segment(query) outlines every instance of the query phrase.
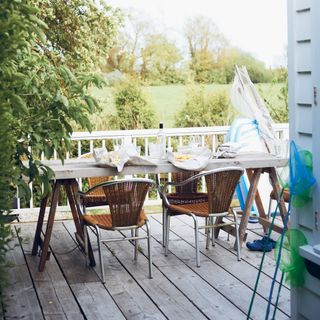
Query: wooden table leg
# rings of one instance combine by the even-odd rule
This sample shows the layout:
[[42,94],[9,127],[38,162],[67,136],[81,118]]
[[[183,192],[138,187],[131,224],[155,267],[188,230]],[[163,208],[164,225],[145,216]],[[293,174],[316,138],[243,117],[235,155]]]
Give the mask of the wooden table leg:
[[[259,215],[259,219],[260,218],[266,219],[266,216],[264,208],[259,192],[259,191],[257,188],[255,195],[255,204],[256,204]],[[253,178],[253,174],[252,169],[247,169],[246,171],[249,179],[251,185]],[[264,225],[263,226],[264,233],[267,233],[268,227]]]
[[45,234],[41,253],[39,266],[39,270],[40,272],[44,270],[45,265],[47,258],[49,247],[53,226],[56,210],[59,198],[59,194],[61,183],[58,179],[54,185],[53,189],[52,200],[48,218],[46,230]]
[[259,169],[254,169],[252,177],[252,179],[246,200],[245,204],[245,208],[243,213],[242,216],[239,228],[240,242],[240,246],[242,246],[244,239],[250,215],[251,210],[255,197],[260,177],[263,169],[261,168],[257,168]]
[[287,211],[283,197],[280,198],[281,190],[277,175],[276,170],[275,168],[270,168],[269,177],[270,175],[270,181],[272,186],[275,193],[276,199],[280,199],[279,207],[280,213],[283,223],[285,222],[285,218],[287,214]]
[[41,200],[40,210],[38,218],[37,225],[35,233],[32,251],[32,255],[36,255],[38,251],[38,247],[41,246],[41,241],[42,243],[41,236],[41,235],[43,224],[45,213],[46,207],[48,200],[48,195]]

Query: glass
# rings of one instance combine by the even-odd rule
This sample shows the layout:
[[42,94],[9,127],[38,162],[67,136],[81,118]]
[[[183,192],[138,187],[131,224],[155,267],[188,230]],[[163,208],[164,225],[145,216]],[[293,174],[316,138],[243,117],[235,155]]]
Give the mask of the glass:
[[189,139],[189,146],[192,148],[196,147],[200,147],[201,145],[201,137],[199,136],[190,136]]
[[280,158],[288,158],[289,147],[289,143],[287,139],[281,140],[279,139],[274,141],[274,145],[275,155]]
[[152,158],[160,159],[162,155],[162,145],[160,144],[153,143],[149,143],[149,156]]

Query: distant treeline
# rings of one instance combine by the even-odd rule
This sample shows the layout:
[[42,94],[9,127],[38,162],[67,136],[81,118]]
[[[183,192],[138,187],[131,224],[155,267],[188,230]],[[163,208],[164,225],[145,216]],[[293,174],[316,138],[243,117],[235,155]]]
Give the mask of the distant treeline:
[[235,64],[246,66],[251,78],[254,83],[279,82],[285,82],[287,75],[286,68],[267,69],[264,63],[256,59],[250,54],[232,45],[218,29],[214,22],[209,18],[201,16],[189,18],[185,24],[183,35],[185,51],[178,47],[174,40],[170,39],[166,33],[160,31],[149,21],[142,19],[143,15],[131,11],[130,13],[122,12],[124,19],[118,34],[116,43],[111,49],[105,62],[101,65],[101,69],[107,74],[107,78],[111,84],[115,81],[120,80],[127,75],[143,81],[149,85],[200,83],[207,84],[212,83],[227,84],[233,81]]

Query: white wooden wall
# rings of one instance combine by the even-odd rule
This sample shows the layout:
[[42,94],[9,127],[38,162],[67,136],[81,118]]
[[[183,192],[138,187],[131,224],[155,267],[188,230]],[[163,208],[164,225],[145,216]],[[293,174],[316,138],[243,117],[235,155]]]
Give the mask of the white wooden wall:
[[[316,178],[320,183],[320,103],[319,99],[320,77],[320,0],[288,0],[288,64],[289,74],[290,138],[295,140],[300,147],[312,151],[313,155],[314,173]],[[305,287],[300,289],[292,289],[291,305],[292,307],[292,319],[320,319],[320,281],[308,273]],[[293,208],[292,213],[292,226],[301,230],[307,237],[309,244],[314,245],[320,243],[320,232],[318,226],[318,211],[320,214],[320,191],[318,186],[314,189],[313,201],[303,208],[298,210]]]

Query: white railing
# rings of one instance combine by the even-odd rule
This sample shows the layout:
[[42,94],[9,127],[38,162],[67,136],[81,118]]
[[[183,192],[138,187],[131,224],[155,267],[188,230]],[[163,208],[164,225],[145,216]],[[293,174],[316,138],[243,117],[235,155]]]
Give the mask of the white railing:
[[[73,133],[72,138],[76,145],[72,155],[67,153],[65,158],[76,157],[80,158],[84,153],[93,152],[94,147],[104,147],[111,148],[115,145],[120,144],[124,141],[130,141],[135,144],[141,146],[141,150],[143,150],[143,154],[148,155],[148,143],[157,137],[158,129],[147,129],[143,130],[121,130],[109,131],[81,132],[77,132]],[[168,148],[185,144],[189,136],[196,136],[201,137],[201,142],[202,146],[207,146],[213,151],[215,151],[217,146],[221,143],[226,141],[229,128],[229,126],[219,126],[214,127],[177,128],[168,128],[163,130],[166,138],[166,144]],[[32,197],[28,204],[23,208],[18,197],[16,205],[18,213],[38,211],[38,207],[34,205],[34,198]],[[289,135],[288,124],[276,124],[274,128],[277,134],[279,139],[288,139]],[[58,206],[58,210],[68,210],[68,206]],[[53,158],[57,160],[57,155],[55,152]],[[82,182],[80,178],[79,183],[82,188]],[[155,201],[159,204],[159,198]],[[154,202],[155,200],[149,200],[149,202]],[[32,192],[32,183],[30,186]]]

